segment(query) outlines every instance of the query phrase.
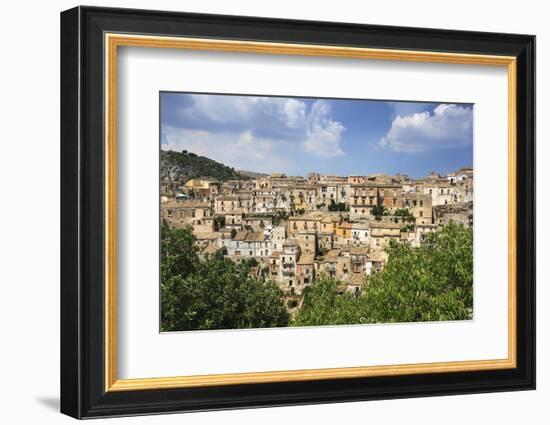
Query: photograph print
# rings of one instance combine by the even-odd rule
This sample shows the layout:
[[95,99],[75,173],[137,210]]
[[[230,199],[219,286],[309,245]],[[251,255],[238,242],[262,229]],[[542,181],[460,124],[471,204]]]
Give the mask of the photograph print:
[[474,198],[473,139],[473,105],[457,103],[292,97],[258,95],[160,92],[160,332],[450,321],[473,320],[473,206]]

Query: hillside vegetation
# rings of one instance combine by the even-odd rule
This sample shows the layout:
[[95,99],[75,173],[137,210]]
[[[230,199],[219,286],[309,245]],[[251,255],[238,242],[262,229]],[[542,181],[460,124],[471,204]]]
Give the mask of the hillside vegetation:
[[241,174],[233,168],[208,158],[185,151],[180,152],[172,151],[161,151],[161,162],[160,166],[161,174],[161,178],[168,176],[174,181],[178,181],[182,183],[194,178],[210,178],[221,181],[236,179],[241,179],[245,180],[251,177]]

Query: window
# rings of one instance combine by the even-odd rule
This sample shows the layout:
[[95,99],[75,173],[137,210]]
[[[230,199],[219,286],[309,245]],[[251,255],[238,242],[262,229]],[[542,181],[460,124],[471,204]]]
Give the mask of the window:
[[423,217],[423,211],[420,211],[420,217]]

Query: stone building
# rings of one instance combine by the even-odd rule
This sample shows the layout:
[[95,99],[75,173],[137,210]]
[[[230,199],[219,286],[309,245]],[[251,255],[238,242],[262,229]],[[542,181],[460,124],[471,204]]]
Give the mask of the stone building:
[[440,205],[433,208],[434,212],[434,219],[436,225],[443,226],[451,221],[462,224],[466,226],[473,226],[473,201],[460,204],[454,205]]
[[227,250],[227,255],[235,259],[251,257],[266,257],[270,255],[269,248],[269,244],[267,239],[263,232],[251,232],[245,230],[234,233],[234,236],[229,239],[225,239],[223,245]]
[[[208,202],[204,202],[192,200],[184,200],[182,201],[169,201],[161,204],[161,217],[170,226],[178,228],[190,226],[197,224],[202,225],[201,220],[211,217],[211,204]],[[213,224],[213,220],[209,223]]]
[[371,251],[384,251],[384,249],[390,245],[390,241],[393,240],[399,242],[401,234],[401,226],[399,223],[395,223],[388,221],[370,221],[370,247]]
[[280,255],[280,268],[281,266],[279,282],[281,288],[292,293],[296,293],[302,289],[298,283],[296,276],[297,268],[297,264],[301,254],[300,246],[296,240],[290,239],[283,244],[283,250]]
[[253,212],[253,206],[252,195],[221,195],[215,198],[215,213],[220,215],[231,214],[248,214]]
[[272,252],[281,252],[283,249],[283,245],[287,238],[286,227],[284,226],[273,226],[269,231],[270,235],[269,240],[269,247]]
[[414,217],[417,224],[432,224],[432,196],[421,193],[408,193],[403,196],[403,206],[411,212]]
[[252,196],[253,196],[253,212],[258,213],[263,213],[272,212],[274,209],[276,204],[275,200],[275,196],[274,192],[266,191],[255,191]]
[[350,186],[349,201],[349,206],[350,218],[356,219],[373,217],[372,210],[374,207],[379,205],[379,196],[378,187],[371,184],[353,184]]
[[297,216],[289,217],[287,225],[288,225],[288,233],[293,236],[300,232],[307,231],[312,231],[317,232],[322,230],[322,221],[325,216],[322,212],[312,212]]
[[369,222],[351,222],[351,243],[359,245],[366,245],[366,246],[370,245],[370,240],[369,236],[370,230],[370,226]]
[[250,214],[244,216],[242,220],[242,224],[244,228],[257,232],[262,232],[268,227],[272,226],[272,220],[273,220],[271,215]]
[[296,239],[300,246],[301,251],[302,255],[307,254],[311,254],[314,256],[317,254],[318,250],[317,232],[313,231],[301,231],[296,235]]
[[304,288],[313,284],[315,280],[315,274],[314,261],[315,255],[311,253],[301,253],[298,259],[296,266],[296,284],[294,290],[295,294],[301,294]]
[[398,209],[403,208],[403,193],[402,186],[398,185],[388,185],[380,188],[380,192],[383,200],[384,207],[391,211]]

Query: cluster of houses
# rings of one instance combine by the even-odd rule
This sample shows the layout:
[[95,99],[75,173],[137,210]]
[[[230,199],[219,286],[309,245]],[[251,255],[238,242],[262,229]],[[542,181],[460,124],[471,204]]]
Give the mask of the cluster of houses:
[[253,179],[220,182],[207,179],[194,179],[184,182],[175,182],[166,177],[161,182],[161,218],[167,225],[175,227],[192,227],[201,256],[218,252],[236,262],[255,258],[253,272],[277,283],[284,291],[299,296],[305,288],[323,276],[334,277],[343,283],[337,290],[358,293],[368,276],[381,270],[387,261],[386,247],[393,241],[419,246],[427,234],[452,220],[471,227],[473,218],[473,168],[463,168],[455,172],[444,175],[433,173],[425,178],[413,180],[404,175],[329,176],[312,173],[305,177],[288,176],[284,174],[274,174]]

